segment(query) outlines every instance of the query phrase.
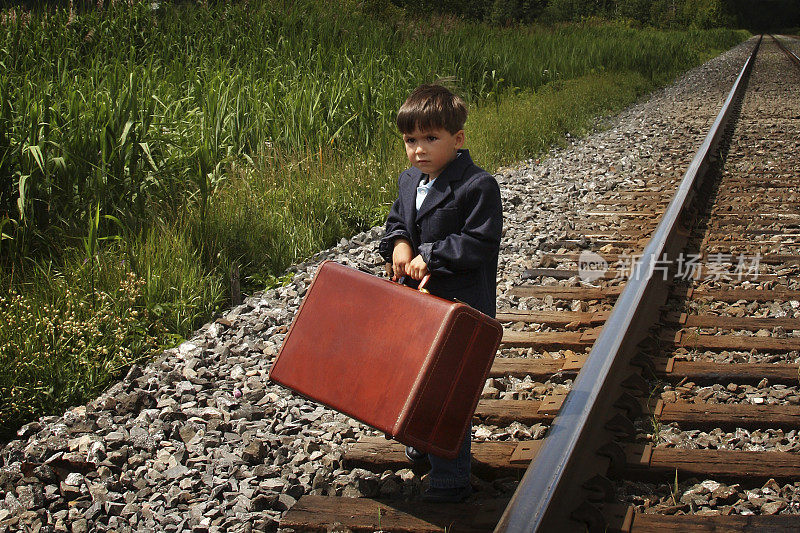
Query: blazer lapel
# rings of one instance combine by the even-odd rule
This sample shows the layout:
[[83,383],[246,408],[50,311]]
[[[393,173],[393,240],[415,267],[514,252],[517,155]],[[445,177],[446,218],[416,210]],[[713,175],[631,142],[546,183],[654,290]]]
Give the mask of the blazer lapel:
[[[464,171],[473,164],[468,150],[464,149],[459,150],[459,156],[450,163],[447,167],[434,182],[429,192],[416,215],[417,221],[428,214],[439,204],[447,198],[451,191],[450,182],[459,180],[463,175]],[[414,199],[416,194],[416,190],[414,190]]]

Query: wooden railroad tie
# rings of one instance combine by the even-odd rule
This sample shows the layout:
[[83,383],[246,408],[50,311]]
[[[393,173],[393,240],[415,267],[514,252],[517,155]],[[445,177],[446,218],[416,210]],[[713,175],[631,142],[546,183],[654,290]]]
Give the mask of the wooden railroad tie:
[[[666,312],[662,318],[661,323],[665,325],[675,325],[683,327],[717,328],[724,330],[754,330],[782,327],[786,330],[800,330],[800,318],[776,317],[732,317],[703,314],[698,315],[674,312]],[[508,309],[497,312],[497,319],[502,322],[512,322],[535,323],[553,327],[562,327],[568,329],[576,329],[580,327],[594,327],[602,325],[608,318],[610,311],[590,312],[552,311],[535,311]]]
[[672,358],[653,358],[655,372],[658,377],[671,382],[679,381],[684,378],[694,382],[744,383],[758,382],[765,378],[774,384],[797,384],[798,378],[798,364],[768,363],[758,363],[720,364],[715,362],[697,361],[689,361]]
[[[770,301],[777,300],[781,301],[800,300],[800,290],[792,290],[783,288],[769,289],[735,289],[723,290],[693,289],[684,287],[673,290],[672,294],[678,296],[693,300],[707,299],[710,300],[728,302],[736,302],[740,300],[755,301]],[[800,256],[795,259],[800,261]]]
[[[576,269],[560,268],[534,268],[523,271],[523,279],[530,279],[538,277],[550,277],[560,280],[564,280],[580,276],[580,272]],[[770,281],[785,277],[771,273],[759,272],[752,274],[743,272],[741,276],[742,280],[755,281]],[[621,278],[625,275],[616,269],[607,269],[600,279],[607,280]],[[698,268],[698,276],[702,276],[707,272],[708,268],[701,268],[701,264]],[[738,279],[738,274],[731,273],[727,275]]]
[[612,217],[616,216],[621,217],[635,218],[656,219],[660,218],[663,214],[663,210],[653,211],[648,209],[639,211],[635,210],[602,210],[588,211],[584,214],[589,217]]
[[[785,480],[794,479],[800,476],[800,454],[777,452],[765,452],[700,449],[692,450],[635,445],[624,446],[627,462],[625,471],[635,478],[663,478],[678,471],[681,476],[711,476],[723,479],[747,478],[763,480],[771,478]],[[472,470],[477,477],[488,480],[511,475],[526,469],[546,439],[532,441],[472,441]],[[359,467],[378,472],[393,469],[412,468],[411,464],[405,456],[405,445],[380,437],[366,437],[355,443],[345,452],[344,463],[351,468]]]
[[500,519],[503,511],[508,503],[508,499],[478,500],[474,502],[455,504],[431,504],[423,502],[383,501],[367,498],[346,498],[305,495],[281,518],[280,528],[290,528],[300,531],[332,531],[331,527],[337,524],[344,529],[356,532],[372,532],[376,531],[438,533],[449,531],[470,532],[484,532],[491,531]]
[[592,328],[582,332],[542,332],[514,331],[504,330],[501,342],[502,345],[508,347],[531,347],[541,349],[578,349],[582,350],[592,346],[596,340],[601,328]]
[[[800,427],[800,406],[796,405],[711,404],[707,403],[688,403],[684,402],[668,403],[658,400],[652,411],[654,416],[664,423],[677,423],[683,427],[699,427],[784,428],[791,429]],[[544,400],[519,400],[485,399],[479,401],[474,416],[474,422],[504,426],[516,421],[528,425],[550,423],[557,413],[566,397],[566,393],[547,396]],[[642,404],[642,412],[648,411],[650,406]]]
[[[355,532],[366,532],[381,531],[403,533],[442,533],[453,531],[471,533],[493,531],[509,499],[478,500],[456,504],[428,504],[417,501],[389,501],[366,498],[347,498],[305,495],[282,518],[280,527],[304,531],[326,532],[337,526]],[[797,515],[751,515],[747,516],[634,514],[632,507],[624,505],[604,505],[602,511],[608,517],[609,531],[622,531],[628,533],[658,532],[663,533],[738,531],[769,531],[775,533],[793,533],[797,531]]]
[[[740,300],[755,301],[770,301],[777,300],[781,301],[800,300],[800,290],[792,290],[783,288],[769,289],[730,289],[726,290],[714,289],[697,289],[682,287],[674,287],[671,292],[671,296],[695,300],[705,299],[728,302],[736,302]],[[615,300],[623,290],[623,286],[615,286],[604,288],[526,285],[510,288],[509,293],[514,296],[543,298],[548,295],[555,299],[570,300]],[[800,255],[796,258],[800,262]]]
[[[703,238],[700,248],[707,252],[715,253],[718,249],[723,251],[729,248],[750,256],[758,254],[777,253],[776,247],[796,247],[800,245],[796,237],[779,240],[748,240],[725,238]],[[629,250],[633,249],[638,250],[643,250],[650,239],[646,237],[634,240],[611,237],[601,237],[586,239],[565,239],[554,242],[556,246],[568,248],[580,248],[600,254],[606,246],[610,246]]]
[[560,407],[555,398],[550,398],[547,402],[532,400],[518,400],[484,399],[479,401],[474,416],[475,422],[501,426],[510,424],[515,421],[529,425],[551,422]]
[[721,335],[701,334],[694,330],[683,330],[675,332],[663,332],[661,339],[670,343],[675,347],[681,347],[690,349],[711,350],[731,350],[746,351],[755,350],[759,352],[786,352],[794,350],[800,350],[800,337],[791,337],[783,338],[735,335]]
[[[800,202],[794,201],[790,201],[784,202],[764,199],[763,196],[756,196],[751,200],[747,200],[740,198],[731,200],[721,203],[714,204],[715,211],[720,211],[728,209],[734,211],[741,211],[745,208],[762,208],[766,206],[772,206],[780,208],[800,208]],[[601,210],[600,207],[630,205],[642,205],[642,198],[631,199],[629,198],[613,198],[611,199],[601,199],[596,201],[593,205],[587,208],[591,210]],[[653,200],[649,201],[647,205],[660,205],[665,208],[672,199],[672,195],[668,196],[660,193],[655,195]]]
[[[658,400],[652,411],[654,416],[664,423],[678,423],[681,427],[772,428],[781,428],[792,429],[800,427],[800,406],[796,405],[711,404],[707,403],[690,403],[682,402],[668,403]],[[547,396],[543,401],[533,400],[519,400],[485,399],[478,402],[474,417],[474,423],[480,423],[504,426],[516,421],[528,425],[550,423],[557,413],[566,397],[565,393]],[[642,404],[642,412],[648,411],[650,406]]]
[[767,405],[733,404],[690,403],[682,402],[668,403],[658,400],[652,415],[663,423],[677,423],[682,427],[700,428],[713,427],[738,428],[775,428],[794,429],[800,426],[800,406],[794,405]]
[[700,315],[672,312],[668,312],[662,318],[662,324],[669,325],[678,325],[684,327],[709,328],[718,328],[724,330],[747,330],[754,331],[762,329],[769,329],[780,326],[786,330],[800,330],[800,318],[776,317],[761,318],[757,317],[732,317],[704,314]]
[[684,533],[689,530],[695,533],[707,533],[729,531],[760,531],[774,533],[789,533],[798,531],[798,520],[797,515],[751,515],[747,516],[737,515],[730,516],[712,515],[679,515],[647,514],[635,514],[630,533],[645,533],[649,532],[670,533]]
[[608,312],[581,312],[559,311],[532,311],[508,309],[498,312],[496,318],[502,322],[513,322],[536,323],[549,326],[562,327],[579,327],[598,326],[603,324],[607,319],[610,313]]
[[519,358],[497,357],[494,361],[489,373],[489,377],[499,377],[510,376],[521,377],[528,376],[536,380],[545,380],[560,372],[571,374],[579,372],[586,360],[587,355],[576,355],[560,359],[532,358]]
[[[765,377],[772,383],[796,384],[798,380],[798,365],[777,363],[746,363],[721,365],[715,362],[697,361],[689,361],[672,358],[653,358],[654,370],[657,376],[668,381],[678,381],[684,378],[692,381],[743,382],[758,382]],[[521,377],[529,376],[536,381],[545,381],[557,373],[576,374],[585,362],[587,355],[577,355],[573,357],[560,359],[499,357],[495,359],[489,373],[489,377],[502,377],[507,376]]]
[[702,478],[767,480],[771,478],[783,480],[790,480],[800,475],[800,454],[779,452],[771,452],[730,450],[665,448],[636,445],[625,446],[627,461],[627,472],[631,477],[652,479],[657,478],[663,479],[676,471],[683,476],[697,476]]
[[605,288],[581,287],[547,286],[531,285],[522,285],[510,289],[509,293],[514,296],[543,298],[548,295],[555,299],[572,300],[593,300],[616,299],[624,288],[620,286]]
[[[762,254],[759,259],[760,264],[795,264],[800,263],[800,255],[792,254]],[[571,262],[578,263],[580,259],[580,253],[555,253],[543,255],[543,261],[551,260],[555,262]],[[630,263],[631,257],[617,253],[601,253],[602,257],[611,265],[619,261]],[[719,264],[735,264],[739,259],[739,255],[737,252],[729,253],[731,257],[726,260],[720,260]],[[700,262],[708,261],[708,254],[700,254]],[[724,255],[726,251],[719,251]],[[511,288],[512,294],[515,289]]]
[[[492,479],[503,476],[514,475],[521,470],[526,469],[539,447],[529,442],[510,441],[472,441],[472,473],[482,479]],[[344,456],[344,461],[349,468],[358,467],[380,472],[390,469],[412,468],[413,466],[405,456],[405,446],[397,442],[388,440],[383,437],[365,437],[350,446]],[[428,470],[425,465],[422,470]]]

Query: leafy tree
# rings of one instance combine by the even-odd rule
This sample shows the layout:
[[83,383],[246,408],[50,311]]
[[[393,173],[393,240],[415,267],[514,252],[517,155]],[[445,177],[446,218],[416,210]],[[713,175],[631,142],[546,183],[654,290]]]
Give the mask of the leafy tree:
[[682,3],[680,0],[654,0],[650,6],[650,23],[657,27],[672,27],[677,25],[678,13]]
[[649,23],[651,14],[651,2],[648,0],[617,0],[615,12],[616,18],[631,19],[643,23]]
[[494,0],[488,15],[488,20],[495,24],[507,25],[513,22],[518,22],[529,23],[538,19],[544,10],[547,4],[547,0]]
[[724,26],[732,22],[726,12],[726,10],[721,0],[695,0],[691,1],[685,1],[683,5],[683,19],[685,24],[689,26],[704,29]]

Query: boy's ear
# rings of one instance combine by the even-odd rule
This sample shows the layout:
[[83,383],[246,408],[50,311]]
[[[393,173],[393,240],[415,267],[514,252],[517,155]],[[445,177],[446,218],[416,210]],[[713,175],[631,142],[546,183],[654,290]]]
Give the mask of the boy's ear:
[[465,134],[463,129],[462,129],[455,133],[455,144],[457,149],[459,149],[463,147],[465,140]]

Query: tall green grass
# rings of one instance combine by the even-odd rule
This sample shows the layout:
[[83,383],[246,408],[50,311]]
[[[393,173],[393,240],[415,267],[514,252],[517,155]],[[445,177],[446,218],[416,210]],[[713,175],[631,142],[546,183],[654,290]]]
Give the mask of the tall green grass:
[[482,106],[476,112],[467,134],[471,141],[472,150],[480,161],[487,160],[497,164],[509,164],[541,152],[549,147],[564,141],[564,133],[582,134],[594,125],[596,117],[605,115],[632,102],[652,85],[645,77],[637,72],[590,74],[562,82],[554,82],[536,91],[507,96],[497,105]]
[[412,18],[383,23],[355,9],[315,2],[240,4],[212,9],[164,4],[156,11],[146,2],[70,17],[66,11],[33,15],[26,23],[8,21],[0,27],[0,62],[5,73],[0,82],[0,133],[4,182],[0,190],[0,213],[13,221],[15,239],[5,244],[21,257],[53,240],[81,231],[83,215],[96,205],[135,232],[164,217],[174,220],[188,203],[199,208],[202,221],[208,211],[210,196],[226,176],[231,162],[246,164],[271,149],[312,158],[322,147],[341,151],[388,150],[393,115],[407,93],[420,82],[443,76],[455,76],[459,91],[472,103],[501,96],[511,89],[534,90],[550,82],[601,72],[635,71],[656,84],[695,63],[704,48],[717,43],[729,44],[738,38],[732,31],[670,32],[631,29],[621,25],[563,26],[553,29],[534,27],[503,29],[439,19],[425,25]]
[[[488,168],[540,153],[568,132],[587,128],[595,114],[610,112],[746,36],[737,31],[660,31],[605,24],[502,28],[436,17],[416,19],[376,2],[254,1],[214,7],[137,3],[72,15],[65,11],[5,12],[0,17],[0,289],[6,299],[0,329],[0,415],[6,428],[91,395],[127,365],[173,339],[185,336],[225,304],[227,279],[234,264],[241,269],[247,289],[262,288],[292,263],[348,235],[381,222],[395,195],[396,173],[405,166],[403,150],[392,124],[395,112],[413,86],[447,77],[472,106],[467,138],[478,162]],[[107,311],[129,317],[130,335],[104,352],[87,341],[83,357],[94,357],[100,378],[87,378],[86,364],[62,365],[79,385],[67,391],[49,384],[43,360],[62,340],[37,349],[13,340],[40,331],[45,314],[66,322],[68,306],[82,306],[86,314],[71,320],[89,322]],[[118,309],[115,302],[124,300],[128,275],[140,280],[134,302]],[[9,303],[23,297],[34,312]],[[53,399],[41,400],[45,388]]]

